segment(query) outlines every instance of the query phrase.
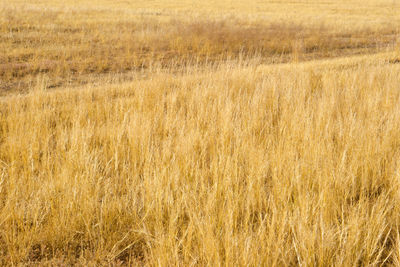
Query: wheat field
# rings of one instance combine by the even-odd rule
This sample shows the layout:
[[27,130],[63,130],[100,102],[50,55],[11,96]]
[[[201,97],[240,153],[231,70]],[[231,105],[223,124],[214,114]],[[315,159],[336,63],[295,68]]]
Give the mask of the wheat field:
[[80,0],[1,0],[0,5],[0,264],[4,266],[350,266],[400,266],[400,2],[396,0],[311,1],[307,0],[223,0],[219,1],[171,0],[138,1]]

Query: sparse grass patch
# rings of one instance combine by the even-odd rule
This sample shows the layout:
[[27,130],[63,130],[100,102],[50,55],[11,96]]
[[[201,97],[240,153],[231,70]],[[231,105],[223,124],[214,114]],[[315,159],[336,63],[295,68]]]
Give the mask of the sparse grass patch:
[[158,68],[171,69],[188,65],[201,65],[212,62],[221,62],[243,58],[259,57],[263,63],[299,61],[325,57],[334,57],[355,54],[377,52],[394,44],[397,37],[396,26],[371,30],[367,28],[363,29],[336,30],[328,26],[295,24],[290,22],[265,24],[260,22],[249,23],[235,18],[220,19],[208,18],[199,19],[195,22],[180,18],[135,18],[129,21],[116,18],[114,13],[109,14],[104,11],[92,11],[74,12],[46,10],[42,11],[25,9],[4,9],[0,11],[4,16],[0,23],[1,32],[0,45],[5,52],[0,58],[0,68],[1,88],[12,90],[20,88],[27,88],[29,84],[34,84],[37,75],[46,74],[51,79],[51,87],[57,87],[85,82],[88,74],[95,75],[110,73],[123,73]]

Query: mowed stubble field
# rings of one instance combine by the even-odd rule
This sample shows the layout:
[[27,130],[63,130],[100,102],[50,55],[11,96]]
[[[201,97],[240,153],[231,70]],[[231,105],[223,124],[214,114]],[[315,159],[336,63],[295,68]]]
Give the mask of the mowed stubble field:
[[309,1],[250,1],[239,0],[173,1],[3,0],[0,4],[0,261],[3,265],[97,265],[170,266],[176,265],[223,266],[400,266],[400,2],[391,0]]

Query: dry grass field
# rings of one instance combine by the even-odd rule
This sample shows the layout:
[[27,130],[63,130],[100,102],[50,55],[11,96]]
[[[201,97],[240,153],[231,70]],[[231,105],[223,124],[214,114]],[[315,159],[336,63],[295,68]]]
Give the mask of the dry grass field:
[[307,0],[223,0],[219,1],[171,0],[136,1],[82,0],[2,0],[0,4],[0,264],[7,266],[121,266],[400,266],[400,0],[311,1]]

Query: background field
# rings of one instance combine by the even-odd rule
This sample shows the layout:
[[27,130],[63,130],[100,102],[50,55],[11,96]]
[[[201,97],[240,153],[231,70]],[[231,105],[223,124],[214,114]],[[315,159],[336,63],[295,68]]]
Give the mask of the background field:
[[0,3],[0,264],[5,265],[189,265],[336,266],[400,266],[400,1],[307,1],[108,1],[8,0]]

